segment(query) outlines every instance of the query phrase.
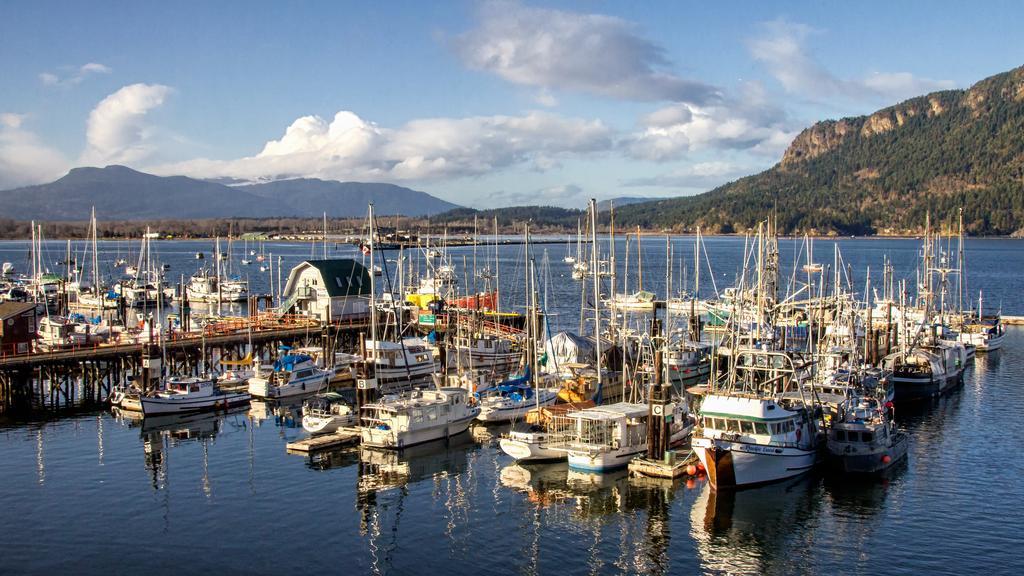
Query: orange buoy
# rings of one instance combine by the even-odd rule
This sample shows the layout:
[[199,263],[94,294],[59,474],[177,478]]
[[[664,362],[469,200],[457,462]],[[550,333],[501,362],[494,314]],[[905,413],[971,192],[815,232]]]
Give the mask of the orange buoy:
[[696,481],[692,478],[691,478],[686,481],[686,488],[689,489],[693,489],[696,485]]
[[693,464],[689,464],[686,469],[686,473],[690,476],[694,476],[696,475],[697,469]]

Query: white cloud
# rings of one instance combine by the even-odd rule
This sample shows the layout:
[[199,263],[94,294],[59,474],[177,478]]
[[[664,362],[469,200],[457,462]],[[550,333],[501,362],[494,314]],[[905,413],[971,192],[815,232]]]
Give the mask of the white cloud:
[[480,26],[455,38],[452,47],[469,68],[491,72],[512,83],[529,86],[576,91],[624,100],[708,103],[718,97],[718,88],[703,83],[687,80],[666,71],[670,64],[662,47],[639,35],[634,24],[615,17],[524,6],[516,2],[487,2],[480,8]]
[[35,184],[52,180],[63,174],[69,167],[67,159],[58,151],[39,142],[35,134],[23,128],[28,115],[10,113],[0,113],[0,190],[24,185]]
[[139,83],[126,86],[104,98],[90,113],[87,124],[86,138],[87,144],[79,160],[83,165],[103,165],[113,163],[131,163],[145,159],[154,151],[150,143],[151,130],[145,121],[148,113],[162,105],[171,89],[164,85]]
[[69,71],[63,76],[50,72],[44,72],[39,74],[40,81],[45,85],[59,87],[67,87],[76,85],[82,83],[88,76],[99,74],[110,74],[113,70],[107,66],[100,63],[90,62]]
[[437,118],[413,120],[398,128],[385,128],[362,119],[353,112],[340,111],[329,122],[317,116],[302,117],[292,123],[280,139],[267,142],[258,155],[232,160],[199,159],[150,168],[156,172],[185,174],[202,177],[230,177],[254,179],[302,176],[344,180],[402,181],[424,181],[483,175],[509,166],[526,165],[538,170],[545,170],[557,165],[560,158],[596,153],[613,148],[612,131],[599,121],[562,117],[544,112],[533,112],[520,116],[485,116],[462,118]]
[[955,83],[948,80],[936,80],[917,77],[908,72],[890,73],[875,73],[860,79],[855,78],[845,79],[835,76],[809,54],[806,48],[806,39],[819,32],[807,26],[782,20],[762,23],[762,33],[749,41],[748,46],[754,59],[764,64],[786,91],[813,100],[839,97],[855,100],[871,99],[900,100],[937,90],[955,88]]
[[768,102],[762,89],[757,83],[747,83],[741,86],[738,98],[725,99],[716,104],[703,106],[687,103],[673,104],[655,111],[642,119],[639,131],[626,141],[626,147],[634,158],[657,161],[674,160],[690,152],[711,149],[747,150],[757,154],[779,156],[798,131],[784,111]]
[[743,165],[722,161],[710,161],[697,163],[651,177],[646,177],[623,181],[622,185],[626,187],[652,187],[671,188],[708,189],[733,180],[740,177],[750,175],[760,169],[747,165]]

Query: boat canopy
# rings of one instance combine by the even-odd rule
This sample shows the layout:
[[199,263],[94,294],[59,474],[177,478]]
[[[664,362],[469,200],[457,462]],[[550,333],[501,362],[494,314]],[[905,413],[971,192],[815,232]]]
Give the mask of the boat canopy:
[[274,366],[274,371],[290,371],[294,370],[294,366],[303,362],[312,361],[312,359],[309,355],[303,354],[288,354],[275,361]]

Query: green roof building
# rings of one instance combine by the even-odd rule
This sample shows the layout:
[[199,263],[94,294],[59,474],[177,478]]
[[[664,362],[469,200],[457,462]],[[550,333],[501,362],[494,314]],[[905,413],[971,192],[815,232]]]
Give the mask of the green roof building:
[[369,317],[370,284],[371,280],[368,270],[360,263],[351,259],[328,259],[326,260],[307,260],[294,267],[290,272],[282,295],[283,301],[282,312],[308,315],[319,318],[326,322],[335,322]]

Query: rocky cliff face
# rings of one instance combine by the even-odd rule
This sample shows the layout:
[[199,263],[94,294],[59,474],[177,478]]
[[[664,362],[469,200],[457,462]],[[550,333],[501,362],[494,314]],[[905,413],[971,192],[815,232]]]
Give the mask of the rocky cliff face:
[[844,119],[839,121],[830,120],[817,123],[801,132],[794,140],[786,151],[781,161],[781,167],[787,168],[799,163],[815,158],[829,152],[842,144],[850,133],[855,132],[857,128],[854,124],[858,119]]

